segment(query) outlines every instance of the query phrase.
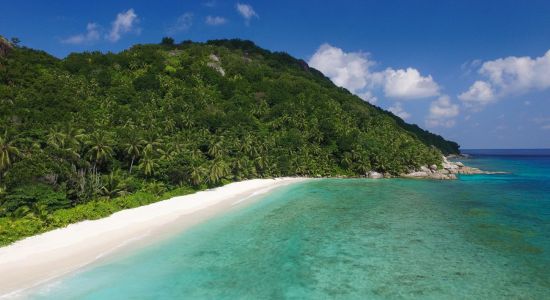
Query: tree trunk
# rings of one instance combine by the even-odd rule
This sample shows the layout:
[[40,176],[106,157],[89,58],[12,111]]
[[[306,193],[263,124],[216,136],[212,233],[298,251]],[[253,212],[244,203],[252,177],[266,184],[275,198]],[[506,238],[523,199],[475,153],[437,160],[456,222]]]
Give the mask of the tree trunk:
[[132,171],[132,170],[134,162],[135,156],[132,156],[131,164],[130,167],[129,172],[131,175]]

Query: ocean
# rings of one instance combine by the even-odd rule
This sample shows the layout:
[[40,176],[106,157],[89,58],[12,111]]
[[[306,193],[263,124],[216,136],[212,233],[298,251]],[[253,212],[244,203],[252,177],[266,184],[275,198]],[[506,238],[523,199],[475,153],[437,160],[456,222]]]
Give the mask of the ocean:
[[453,181],[401,179],[320,179],[279,188],[253,204],[215,218],[160,242],[108,258],[85,268],[80,271],[32,291],[30,299],[398,299],[550,299],[550,150],[469,150],[470,158],[460,159],[467,165],[491,171],[504,171],[509,173],[492,175],[464,175]]

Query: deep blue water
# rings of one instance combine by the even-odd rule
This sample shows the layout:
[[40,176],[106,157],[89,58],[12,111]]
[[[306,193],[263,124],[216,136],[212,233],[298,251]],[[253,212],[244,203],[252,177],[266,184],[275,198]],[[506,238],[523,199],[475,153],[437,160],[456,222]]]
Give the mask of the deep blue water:
[[270,194],[255,204],[214,219],[164,241],[132,252],[118,255],[33,292],[29,297],[39,299],[331,299],[377,299],[400,298],[441,299],[550,299],[550,151],[465,150],[472,157],[460,160],[466,164],[488,170],[509,172],[496,175],[465,175],[454,181],[436,181],[401,179],[323,179],[284,187]]

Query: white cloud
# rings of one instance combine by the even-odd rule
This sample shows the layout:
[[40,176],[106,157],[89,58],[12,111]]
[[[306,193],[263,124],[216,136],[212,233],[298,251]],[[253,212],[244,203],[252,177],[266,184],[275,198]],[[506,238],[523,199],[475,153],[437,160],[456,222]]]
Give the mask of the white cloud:
[[542,90],[550,88],[550,50],[540,57],[532,58],[527,56],[521,57],[512,56],[484,62],[477,72],[486,79],[482,81],[476,81],[468,91],[460,95],[459,98],[464,101],[479,102],[483,104],[491,100],[497,100],[500,98],[511,95],[523,94],[533,90]]
[[479,73],[489,78],[490,82],[501,89],[503,93],[525,92],[534,89],[545,89],[550,87],[550,50],[543,56],[532,59],[531,57],[509,57],[492,61],[485,62],[482,66]]
[[121,38],[122,34],[130,32],[134,30],[134,26],[138,23],[138,17],[135,13],[133,9],[129,9],[127,12],[118,13],[116,19],[112,22],[112,26],[110,31],[106,37],[109,41],[114,42],[118,41]]
[[479,110],[488,104],[493,102],[496,100],[495,93],[491,84],[487,82],[483,81],[476,81],[467,91],[459,95],[458,98],[464,102],[466,106],[474,109],[475,110]]
[[95,23],[88,23],[87,26],[87,30],[85,34],[80,34],[69,37],[61,41],[62,43],[69,44],[89,44],[94,42],[100,39],[99,26]]
[[377,97],[373,95],[370,91],[365,91],[363,92],[357,93],[357,97],[358,96],[363,100],[372,104],[374,104],[378,101]]
[[431,103],[430,107],[429,114],[426,120],[426,125],[430,127],[439,127],[437,126],[446,127],[453,127],[456,123],[455,118],[459,115],[460,111],[458,105],[451,102],[450,97],[446,95],[442,95],[436,100]]
[[251,5],[245,4],[237,3],[236,8],[238,12],[245,20],[246,24],[249,24],[250,20],[255,17],[255,18],[259,18],[259,15],[256,13]]
[[224,18],[219,16],[207,16],[205,20],[205,23],[212,26],[221,25],[227,23],[227,19]]
[[401,69],[395,69],[389,68],[383,71],[377,72],[371,72],[370,69],[376,63],[370,60],[368,54],[363,52],[345,52],[340,48],[335,47],[328,44],[322,44],[310,59],[308,63],[312,67],[317,69],[327,76],[337,85],[345,88],[367,101],[372,102],[372,89],[377,88],[383,88],[385,96],[399,100],[426,98],[439,95],[439,86],[431,76],[422,76],[418,70],[413,68]]
[[341,49],[327,44],[323,44],[310,59],[308,63],[309,65],[318,70],[328,77],[338,86],[343,87],[349,90],[353,93],[358,93],[359,91],[367,86],[367,81],[370,75],[369,72],[369,68],[374,62],[368,61],[367,54],[360,52],[354,52],[346,53]]
[[546,130],[550,130],[550,124],[546,125],[545,125],[541,127],[541,129]]
[[436,96],[439,94],[439,87],[430,74],[426,77],[421,75],[419,71],[413,68],[407,68],[406,70],[400,69],[396,70],[389,68],[384,73],[384,91],[386,96],[391,98],[408,99],[426,98]]
[[193,19],[194,15],[192,13],[188,12],[179,16],[175,23],[168,31],[169,34],[177,34],[177,33],[189,30],[191,27],[193,23]]
[[391,106],[387,109],[394,114],[402,119],[408,119],[411,115],[411,114],[405,111],[402,106],[401,103],[398,102]]

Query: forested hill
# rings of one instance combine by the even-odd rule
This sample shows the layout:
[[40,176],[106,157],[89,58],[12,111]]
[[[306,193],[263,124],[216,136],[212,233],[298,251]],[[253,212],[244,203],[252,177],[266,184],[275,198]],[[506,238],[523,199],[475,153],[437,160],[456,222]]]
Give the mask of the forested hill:
[[[138,45],[119,53],[88,52],[72,54],[61,60],[44,52],[10,44],[3,39],[0,54],[0,156],[1,216],[12,214],[23,205],[42,201],[52,210],[100,198],[135,192],[150,184],[166,187],[216,185],[222,182],[249,178],[294,175],[363,175],[370,170],[396,174],[421,165],[441,162],[441,153],[458,153],[458,145],[403,121],[392,114],[363,101],[346,90],[335,86],[330,80],[304,62],[286,54],[264,50],[247,40],[217,40],[204,43],[184,42],[175,45],[172,39],[165,38],[161,44]],[[51,198],[40,199],[45,193]]]

